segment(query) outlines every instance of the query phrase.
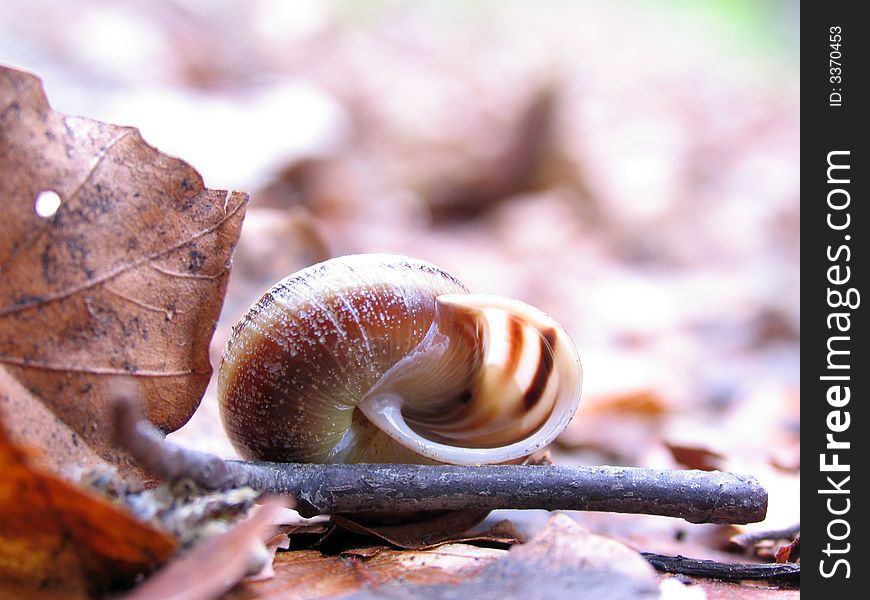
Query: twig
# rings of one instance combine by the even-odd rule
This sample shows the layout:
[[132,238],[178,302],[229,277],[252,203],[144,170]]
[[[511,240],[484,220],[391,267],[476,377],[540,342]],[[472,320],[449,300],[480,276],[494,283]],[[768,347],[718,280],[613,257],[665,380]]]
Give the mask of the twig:
[[369,464],[309,464],[224,461],[212,455],[181,448],[165,441],[157,431],[137,417],[135,405],[128,401],[116,403],[115,439],[146,470],[165,479],[190,478],[208,490],[247,486],[269,494],[295,496],[298,510],[302,515],[441,510],[515,509],[577,510],[648,514],[678,517],[694,523],[746,523],[762,520],[766,515],[767,493],[754,478],[730,473],[698,471],[667,471],[609,466],[579,467],[548,465],[506,465],[471,467]]
[[238,470],[222,459],[213,455],[184,448],[166,441],[161,433],[156,430],[150,423],[142,418],[139,403],[122,395],[113,402],[113,439],[116,444],[128,452],[144,470],[165,480],[173,481],[184,478],[190,478],[206,489],[217,490],[243,486],[232,484],[233,478],[238,476]]
[[772,530],[756,531],[747,532],[730,537],[729,544],[736,548],[745,549],[759,542],[769,540],[793,540],[800,531],[800,523],[783,529]]
[[792,585],[799,585],[800,579],[800,563],[725,563],[709,560],[693,559],[680,556],[669,556],[646,552],[641,552],[645,559],[651,563],[654,568],[660,571],[697,577],[718,579],[726,581],[762,580],[774,583]]
[[766,511],[766,493],[754,479],[731,474],[694,471],[661,471],[637,468],[500,465],[475,467],[361,464],[357,465],[321,465],[262,463],[234,463],[244,469],[244,477],[238,483],[275,494],[290,494],[297,498],[301,513],[345,513],[417,510],[466,510],[508,508],[516,509],[579,510],[650,514],[678,517],[697,523],[744,523],[763,519]]

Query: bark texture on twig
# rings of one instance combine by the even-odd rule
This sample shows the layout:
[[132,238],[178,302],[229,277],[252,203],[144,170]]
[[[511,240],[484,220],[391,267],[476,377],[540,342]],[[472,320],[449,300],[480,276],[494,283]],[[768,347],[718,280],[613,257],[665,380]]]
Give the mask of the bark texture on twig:
[[121,401],[117,406],[115,439],[147,470],[166,479],[189,477],[205,488],[216,489],[247,486],[266,493],[293,496],[298,502],[297,509],[302,515],[442,510],[517,509],[577,510],[651,514],[682,518],[693,523],[746,523],[763,520],[767,508],[767,492],[754,478],[730,473],[699,471],[669,471],[609,466],[581,467],[548,465],[433,466],[378,464],[308,464],[225,461],[208,454],[180,448],[162,440],[158,432],[137,418],[133,404]]
[[669,556],[646,552],[640,553],[659,571],[705,578],[719,579],[726,581],[761,580],[775,583],[793,585],[799,585],[800,579],[800,563],[725,563],[709,560],[693,559],[680,556]]
[[647,469],[602,466],[592,467],[506,465],[474,467],[364,464],[354,465],[323,465],[260,463],[245,463],[244,484],[270,493],[289,494],[298,499],[300,513],[344,513],[419,510],[467,510],[509,508],[518,509],[577,510],[650,514],[678,517],[697,523],[744,523],[763,519],[766,511],[766,492],[753,478],[727,473],[696,471],[662,471]]

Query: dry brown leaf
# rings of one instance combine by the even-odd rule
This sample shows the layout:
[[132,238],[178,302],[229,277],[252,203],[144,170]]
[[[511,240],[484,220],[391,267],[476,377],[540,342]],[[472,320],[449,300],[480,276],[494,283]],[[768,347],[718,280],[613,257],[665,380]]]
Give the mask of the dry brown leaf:
[[[223,300],[233,246],[237,240],[247,200],[246,194],[205,189],[200,175],[187,163],[163,154],[143,141],[137,130],[59,114],[49,107],[39,80],[31,74],[0,67],[0,206],[5,217],[0,223],[0,361],[14,378],[102,456],[118,460],[108,444],[108,401],[117,384],[135,385],[147,408],[148,418],[164,431],[172,431],[185,423],[197,406],[212,373],[207,350]],[[40,216],[35,209],[35,200],[45,191],[57,193],[62,204],[53,215]],[[26,410],[7,423],[16,432],[30,426],[30,411]]]
[[492,600],[517,597],[533,599],[575,597],[611,599],[630,598],[658,598],[656,572],[638,553],[615,541],[588,533],[567,516],[554,515],[540,534],[526,544],[513,546],[510,551],[477,547],[464,544],[450,544],[427,550],[398,550],[383,548],[368,548],[347,552],[340,556],[327,556],[312,550],[279,553],[274,564],[276,577],[269,581],[241,585],[230,598],[326,598],[349,595],[354,598],[407,597]]
[[250,598],[312,599],[335,597],[385,585],[397,580],[412,590],[417,586],[436,584],[455,584],[475,575],[486,565],[507,555],[505,550],[476,547],[462,544],[452,544],[429,550],[403,550],[383,549],[369,557],[351,556],[328,556],[314,550],[303,550],[278,553],[274,563],[275,577],[267,581],[241,584],[229,597],[235,600]]
[[117,583],[130,583],[137,574],[148,572],[174,552],[176,545],[172,538],[139,521],[121,509],[34,466],[29,453],[12,444],[0,424],[0,573],[0,596],[22,598],[63,593],[64,598],[84,597]]
[[[20,446],[33,449],[32,463],[49,469],[69,471],[70,469],[81,472],[87,469],[96,469],[106,465],[101,457],[79,436],[75,433],[55,414],[39,401],[0,365],[0,422],[9,423],[17,421],[18,427],[9,433],[12,442]],[[76,472],[67,472],[74,477]]]
[[519,597],[531,599],[544,599],[570,597],[581,597],[589,599],[658,598],[659,594],[654,570],[639,554],[619,542],[589,533],[567,516],[557,513],[550,519],[542,532],[526,544],[514,546],[504,558],[490,563],[473,575],[455,583],[434,581],[412,587],[403,582],[392,583],[357,597],[406,597],[411,595],[427,598],[475,598],[479,600],[500,600],[507,597]]
[[528,598],[548,598],[582,594],[584,598],[614,599],[619,598],[658,598],[655,571],[640,554],[617,541],[587,532],[568,516],[557,513],[551,517],[543,531],[526,544],[513,547],[507,559],[481,572],[476,588],[468,590],[467,597],[480,597],[476,590],[486,591],[485,598],[501,598],[513,595]]
[[776,562],[780,563],[791,562],[795,562],[799,561],[800,555],[800,534],[799,532],[790,543],[779,547],[775,553]]

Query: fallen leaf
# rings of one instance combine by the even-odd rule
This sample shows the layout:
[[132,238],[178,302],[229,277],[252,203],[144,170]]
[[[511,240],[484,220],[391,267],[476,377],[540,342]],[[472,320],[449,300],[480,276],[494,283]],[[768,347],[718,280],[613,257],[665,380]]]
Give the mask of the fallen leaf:
[[410,586],[405,581],[389,583],[375,589],[365,590],[354,598],[394,596],[399,597],[415,596],[425,598],[499,600],[508,597],[514,598],[541,599],[571,597],[615,599],[659,598],[659,592],[655,570],[638,554],[619,542],[587,532],[566,515],[555,514],[542,532],[526,544],[514,546],[503,558],[489,563],[470,577],[465,577],[459,582],[429,582],[425,585]]
[[[640,554],[615,540],[590,533],[565,514],[556,513],[549,520],[544,530],[529,542],[512,548],[507,559],[482,572],[479,578],[483,589],[492,591],[488,597],[496,598],[511,595],[533,598],[557,597],[573,591],[585,598],[632,598],[657,597],[656,573]],[[468,597],[478,597],[477,593],[470,593]]]
[[780,563],[791,562],[798,562],[800,555],[800,533],[798,533],[793,540],[793,541],[788,544],[779,547],[775,554],[776,562]]
[[55,414],[38,400],[0,365],[0,422],[9,423],[17,421],[19,426],[8,434],[12,442],[20,446],[33,449],[31,458],[31,462],[45,468],[73,476],[88,469],[97,469],[105,465],[105,461],[92,449],[82,437],[75,433]]
[[86,597],[116,584],[130,583],[137,574],[149,572],[173,553],[177,544],[171,537],[138,520],[118,507],[45,471],[33,466],[30,454],[10,442],[0,422],[0,513],[4,516],[0,520],[0,596],[25,597],[42,594],[62,594],[64,598]]
[[315,550],[302,550],[278,553],[274,562],[275,578],[259,582],[244,582],[228,596],[232,599],[263,598],[304,599],[329,598],[362,591],[367,588],[380,589],[391,582],[400,580],[406,591],[397,597],[407,597],[410,592],[425,584],[455,584],[472,576],[488,564],[507,555],[507,550],[475,547],[463,544],[451,544],[428,550],[405,550],[383,549],[367,557],[327,555]]
[[[188,164],[163,154],[143,141],[137,130],[61,114],[50,108],[39,80],[31,74],[0,67],[0,208],[5,216],[0,225],[0,363],[34,397],[40,401],[101,456],[124,463],[108,442],[108,401],[119,382],[137,386],[151,421],[166,432],[183,425],[198,405],[212,372],[207,352],[226,288],[232,249],[238,237],[247,199],[247,194],[205,189],[200,175]],[[7,427],[17,432],[30,427],[30,409],[11,418]],[[43,206],[46,199],[58,206]]]
[[533,599],[573,596],[588,598],[658,598],[656,572],[638,553],[616,541],[586,532],[567,516],[558,514],[552,517],[544,530],[527,544],[515,545],[509,551],[458,544],[450,544],[427,550],[398,550],[379,547],[369,547],[346,552],[338,556],[328,556],[313,550],[292,551],[278,554],[274,565],[276,577],[269,581],[242,585],[229,596],[234,599],[278,597],[285,598],[325,598],[349,595],[354,598],[406,597],[494,600],[517,597]]

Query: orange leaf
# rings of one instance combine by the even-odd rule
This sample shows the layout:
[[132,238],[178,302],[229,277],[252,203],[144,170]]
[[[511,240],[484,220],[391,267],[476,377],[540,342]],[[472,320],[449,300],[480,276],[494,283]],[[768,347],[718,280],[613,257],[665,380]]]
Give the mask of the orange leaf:
[[83,597],[117,583],[129,583],[137,574],[148,572],[174,552],[176,545],[172,538],[137,519],[99,497],[32,466],[29,454],[10,442],[0,423],[0,514],[4,515],[0,521],[0,597],[7,593],[15,597],[40,593],[48,595],[62,593],[64,598]]

